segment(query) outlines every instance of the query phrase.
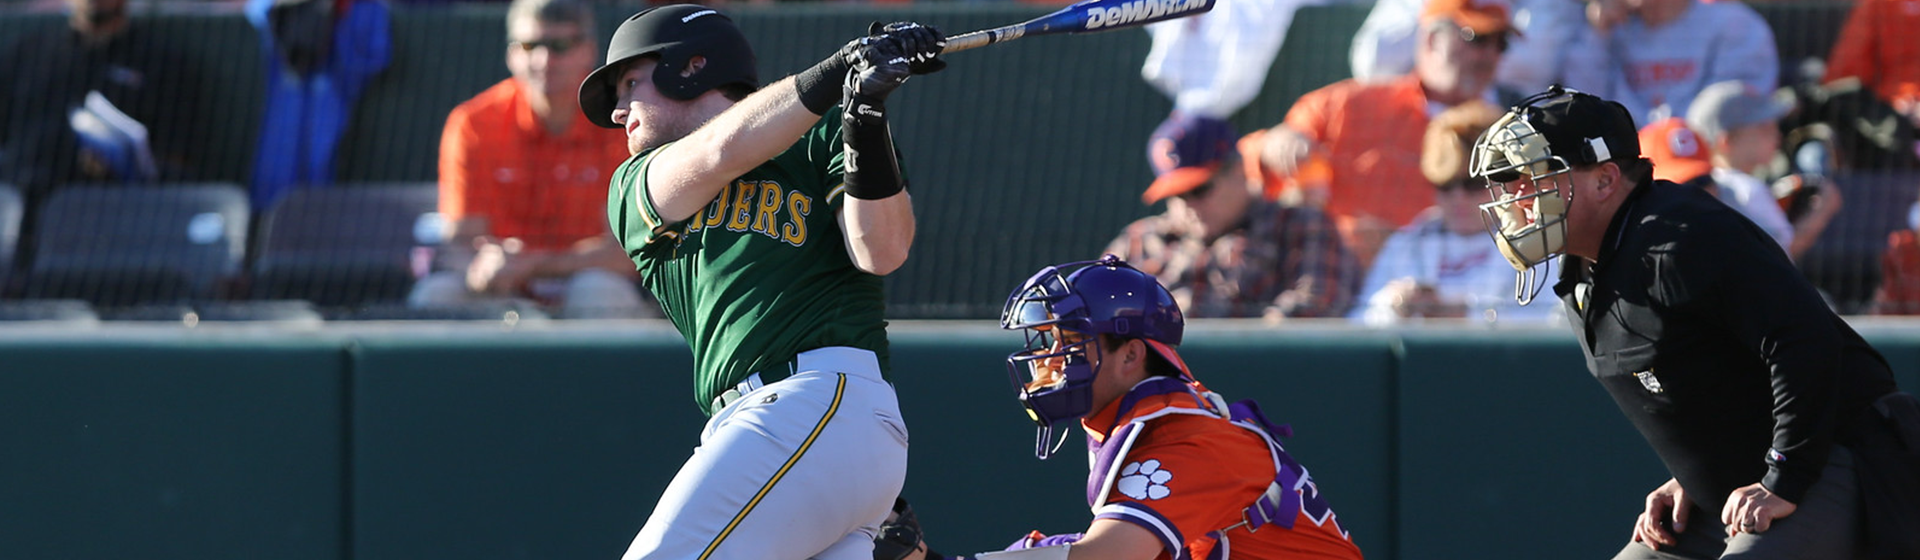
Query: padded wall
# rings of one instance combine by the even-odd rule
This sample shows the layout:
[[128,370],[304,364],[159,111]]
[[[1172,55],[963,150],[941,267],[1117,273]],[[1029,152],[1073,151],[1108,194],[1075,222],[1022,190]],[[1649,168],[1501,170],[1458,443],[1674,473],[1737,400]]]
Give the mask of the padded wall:
[[89,340],[11,332],[0,338],[0,446],[0,555],[11,558],[344,559],[346,503],[345,353],[337,342],[293,337],[238,337],[218,339],[97,337]]
[[[695,444],[705,420],[691,403],[688,352],[675,332],[655,323],[609,323],[511,331],[496,327],[416,325],[256,332],[222,327],[85,329],[56,333],[0,328],[0,463],[0,549],[12,557],[277,558],[355,560],[615,557],[624,549]],[[1239,321],[1195,323],[1182,352],[1204,383],[1232,400],[1251,398],[1298,434],[1284,443],[1313,473],[1346,527],[1371,558],[1459,558],[1549,550],[1564,556],[1599,557],[1618,550],[1646,492],[1667,478],[1652,454],[1585,370],[1577,346],[1565,332],[1436,328],[1372,331],[1322,325],[1273,329]],[[895,325],[895,377],[913,441],[907,490],[939,549],[959,553],[998,549],[1030,530],[1073,533],[1086,527],[1083,438],[1075,431],[1054,460],[1034,459],[1032,426],[1013,397],[1003,360],[1020,340],[987,324],[916,322]],[[1885,353],[1908,391],[1920,385],[1920,329],[1912,324],[1869,320],[1860,329]]]

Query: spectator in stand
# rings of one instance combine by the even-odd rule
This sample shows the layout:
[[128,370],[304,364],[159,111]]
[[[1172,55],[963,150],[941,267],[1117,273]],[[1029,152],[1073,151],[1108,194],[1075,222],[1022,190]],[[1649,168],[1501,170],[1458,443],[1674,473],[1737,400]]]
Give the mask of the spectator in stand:
[[1920,31],[1920,3],[1913,0],[1858,0],[1840,33],[1828,60],[1824,81],[1829,83],[1846,78],[1855,78],[1914,122],[1920,125]]
[[1713,163],[1706,143],[1695,131],[1688,127],[1684,118],[1670,117],[1647,125],[1638,131],[1639,141],[1643,155],[1654,164],[1653,175],[1654,179],[1702,188],[1718,197],[1720,190],[1712,179]]
[[38,207],[61,185],[78,182],[148,183],[158,180],[192,180],[200,157],[193,128],[198,122],[196,87],[199,83],[193,68],[174,46],[148,31],[129,15],[127,0],[67,0],[68,17],[64,26],[27,34],[0,53],[0,157],[0,180],[21,189],[25,206],[17,259],[22,268],[30,261]]
[[[1519,305],[1513,295],[1513,269],[1494,245],[1485,242],[1485,225],[1478,205],[1491,201],[1484,182],[1469,178],[1469,153],[1474,141],[1501,116],[1502,111],[1489,104],[1473,102],[1451,108],[1432,119],[1424,137],[1421,171],[1437,192],[1437,204],[1421,213],[1414,221],[1389,237],[1367,274],[1358,304],[1348,317],[1376,327],[1419,318],[1478,318],[1489,322],[1536,321],[1557,317],[1555,305]],[[1534,273],[1545,279],[1554,273],[1551,263],[1536,264]]]
[[1286,207],[1262,197],[1241,161],[1246,155],[1235,151],[1232,127],[1223,120],[1177,114],[1157,127],[1150,145],[1156,150],[1151,160],[1158,176],[1141,198],[1147,205],[1166,200],[1166,212],[1132,222],[1106,250],[1159,279],[1191,317],[1263,317],[1273,321],[1289,317],[1339,317],[1347,310],[1358,287],[1359,263],[1342,245],[1326,216],[1312,207]]
[[1569,51],[1564,82],[1567,87],[1619,102],[1631,112],[1635,123],[1647,123],[1672,116],[1685,116],[1696,95],[1710,84],[1736,79],[1759,91],[1772,91],[1777,85],[1779,66],[1772,30],[1754,10],[1738,1],[1670,0],[1592,0],[1587,6],[1591,27],[1582,31]]
[[1889,233],[1887,247],[1881,258],[1881,282],[1874,296],[1871,313],[1881,315],[1920,315],[1920,203],[1916,203],[1909,209],[1907,228]]
[[[1539,91],[1561,81],[1570,44],[1587,25],[1582,3],[1570,0],[1516,0],[1512,5],[1515,30],[1509,48],[1498,67],[1495,82],[1499,87],[1500,106],[1509,105],[1520,100],[1517,92]],[[1427,0],[1379,0],[1374,6],[1353,39],[1350,55],[1353,76],[1364,81],[1386,80],[1406,74],[1413,69],[1415,45],[1420,21]]]
[[353,109],[369,82],[388,66],[391,54],[387,6],[378,0],[248,0],[245,15],[259,33],[266,66],[267,97],[259,148],[255,155],[251,184],[253,209],[264,212],[291,189],[303,186],[324,186],[332,183],[335,149],[351,120]]
[[1841,205],[1838,189],[1826,184],[1813,199],[1812,210],[1790,223],[1770,185],[1754,175],[1771,163],[1779,153],[1781,137],[1778,121],[1793,109],[1790,101],[1754,90],[1743,82],[1727,81],[1710,85],[1697,97],[1687,115],[1687,125],[1698,133],[1711,155],[1713,181],[1718,187],[1717,195],[1767,232],[1796,262],[1813,245]]
[[643,311],[634,265],[612,237],[605,211],[606,185],[614,171],[628,156],[623,132],[592,126],[578,107],[577,87],[598,62],[592,6],[584,0],[517,0],[508,8],[506,59],[512,76],[455,108],[447,119],[440,154],[440,211],[452,232],[441,252],[444,269],[418,282],[408,301],[415,307],[454,305],[480,298],[526,297],[561,307],[562,316],[625,316]]
[[1173,100],[1175,112],[1222,120],[1230,118],[1258,95],[1286,35],[1292,18],[1300,7],[1323,3],[1325,0],[1218,0],[1210,11],[1196,16],[1155,23],[1146,27],[1151,39],[1151,47],[1142,68],[1142,76],[1148,83]]
[[29,33],[0,52],[0,76],[7,76],[0,88],[0,179],[24,189],[31,204],[58,185],[73,182],[143,182],[190,179],[199,156],[191,150],[196,95],[189,89],[199,84],[193,69],[175,46],[146,30],[129,13],[127,0],[65,0],[68,16],[65,27]]
[[1489,100],[1494,74],[1513,28],[1506,6],[1485,0],[1431,0],[1423,13],[1413,72],[1385,82],[1341,81],[1304,95],[1291,108],[1284,122],[1243,140],[1258,152],[1262,183],[1270,194],[1286,181],[1295,182],[1288,190],[1305,204],[1323,208],[1334,220],[1345,242],[1363,263],[1370,261],[1385,238],[1435,202],[1435,192],[1419,169],[1423,132],[1433,114],[1467,102]]

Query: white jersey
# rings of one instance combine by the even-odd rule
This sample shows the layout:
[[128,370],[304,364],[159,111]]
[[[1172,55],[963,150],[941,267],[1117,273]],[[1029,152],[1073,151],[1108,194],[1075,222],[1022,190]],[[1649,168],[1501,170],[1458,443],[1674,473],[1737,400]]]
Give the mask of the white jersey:
[[1772,92],[1776,87],[1780,68],[1771,28],[1753,9],[1738,2],[1703,3],[1696,0],[1680,18],[1659,27],[1647,27],[1637,16],[1621,24],[1604,37],[1587,28],[1569,55],[1565,82],[1568,87],[1621,103],[1633,114],[1636,124],[1642,125],[1671,116],[1685,116],[1690,103],[1705,86],[1727,80],[1741,80],[1757,91]]
[[1711,175],[1719,190],[1718,198],[1758,225],[1784,249],[1791,245],[1794,235],[1793,228],[1768,186],[1761,180],[1743,172],[1728,168],[1714,168]]
[[[1515,270],[1483,232],[1460,234],[1446,231],[1437,214],[1430,210],[1389,237],[1376,257],[1364,283],[1360,303],[1349,314],[1350,319],[1374,326],[1389,325],[1399,320],[1392,309],[1392,297],[1382,289],[1395,280],[1410,278],[1421,284],[1433,287],[1442,300],[1466,303],[1469,319],[1480,320],[1490,311],[1498,322],[1541,321],[1560,318],[1560,306],[1550,298],[1521,307],[1514,298]],[[1550,260],[1534,267],[1534,273],[1543,279],[1555,279],[1556,261]]]
[[1322,0],[1217,0],[1213,9],[1199,16],[1159,22],[1145,27],[1153,42],[1142,69],[1143,79],[1174,101],[1176,111],[1226,119],[1257,97],[1283,41],[1295,12],[1302,6],[1322,3]]

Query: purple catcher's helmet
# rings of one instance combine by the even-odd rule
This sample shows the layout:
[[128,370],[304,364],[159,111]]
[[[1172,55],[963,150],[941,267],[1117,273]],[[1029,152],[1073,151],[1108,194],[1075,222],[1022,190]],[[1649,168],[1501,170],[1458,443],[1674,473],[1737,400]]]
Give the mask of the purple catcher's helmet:
[[[1087,355],[1100,353],[1099,334],[1142,339],[1175,364],[1183,364],[1170,347],[1180,344],[1184,329],[1183,314],[1169,292],[1153,276],[1140,272],[1115,256],[1108,255],[1097,261],[1084,261],[1044,267],[1009,296],[1000,319],[1002,329],[1025,331],[1026,348],[1008,356],[1009,376],[1030,416],[1039,426],[1035,455],[1045,460],[1061,443],[1049,444],[1054,425],[1078,419],[1092,412],[1092,385],[1097,373]],[[1056,328],[1084,335],[1078,342],[1057,346]]]

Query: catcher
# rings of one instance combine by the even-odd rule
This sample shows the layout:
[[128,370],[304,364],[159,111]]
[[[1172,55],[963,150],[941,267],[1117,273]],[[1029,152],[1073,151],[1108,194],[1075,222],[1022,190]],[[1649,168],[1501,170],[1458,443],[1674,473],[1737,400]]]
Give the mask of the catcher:
[[982,560],[1136,560],[1191,558],[1300,558],[1357,559],[1363,557],[1307,471],[1278,443],[1291,429],[1270,423],[1251,399],[1230,404],[1197,382],[1173,347],[1182,342],[1183,314],[1167,290],[1153,278],[1111,255],[1097,261],[1071,263],[1043,268],[1010,296],[1002,313],[1001,328],[1025,331],[1027,347],[1009,356],[1009,370],[1019,397],[1041,430],[1035,454],[1044,460],[1060,446],[1052,436],[1056,425],[1078,419],[1088,435],[1091,466],[1087,497],[1095,518],[1084,533],[1047,536],[1035,532],[1004,551],[950,557],[926,550],[905,504],[896,504],[897,519],[885,527],[876,558],[962,558]]

